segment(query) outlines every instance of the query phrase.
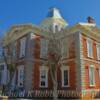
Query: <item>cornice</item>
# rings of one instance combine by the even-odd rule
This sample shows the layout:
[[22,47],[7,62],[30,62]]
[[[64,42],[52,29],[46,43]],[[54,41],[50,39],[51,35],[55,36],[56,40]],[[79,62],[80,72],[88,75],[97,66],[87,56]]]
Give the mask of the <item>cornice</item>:
[[76,34],[74,33],[79,32],[86,35],[87,36],[99,42],[100,42],[100,33],[98,33],[94,32],[83,26],[79,24],[76,24],[76,25],[65,30],[64,29],[64,34],[69,35],[72,33],[73,35],[73,33]]
[[10,43],[11,42],[15,41],[19,38],[27,34],[32,33],[36,33],[40,34],[40,29],[38,27],[31,24],[29,25],[30,24],[26,25],[15,25],[10,28],[8,32],[6,32],[6,34],[3,39],[3,44],[4,46]]

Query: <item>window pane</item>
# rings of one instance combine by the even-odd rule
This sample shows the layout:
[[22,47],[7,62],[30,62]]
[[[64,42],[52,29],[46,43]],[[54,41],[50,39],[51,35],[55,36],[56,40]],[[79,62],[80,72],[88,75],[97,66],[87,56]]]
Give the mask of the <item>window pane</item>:
[[0,65],[0,71],[3,70],[4,70],[4,65]]
[[93,56],[92,51],[92,44],[91,40],[87,40],[87,47],[88,57],[92,57]]
[[24,85],[24,65],[20,65],[19,67],[18,65],[18,86],[20,87]]
[[98,44],[97,47],[97,59],[100,60],[100,46]]
[[3,50],[4,49],[0,48],[0,57],[4,56],[3,55]]
[[40,85],[42,86],[46,86],[46,80],[47,82],[46,77],[46,73],[47,75],[46,70],[41,70],[40,75]]
[[100,80],[100,67],[98,70],[99,78]]
[[68,85],[68,70],[64,70],[64,84],[65,86]]
[[48,40],[44,39],[41,39],[41,43],[40,46],[41,44],[40,56],[42,58],[47,57],[48,47]]
[[0,71],[0,85],[2,82],[2,71]]
[[90,85],[94,85],[94,69],[95,68],[91,67],[89,69],[89,75]]
[[26,56],[25,55],[26,43],[26,37],[25,37],[21,39],[20,42],[20,57]]
[[44,79],[46,78],[45,75],[41,75],[41,78]]
[[41,86],[45,86],[45,81],[41,81]]

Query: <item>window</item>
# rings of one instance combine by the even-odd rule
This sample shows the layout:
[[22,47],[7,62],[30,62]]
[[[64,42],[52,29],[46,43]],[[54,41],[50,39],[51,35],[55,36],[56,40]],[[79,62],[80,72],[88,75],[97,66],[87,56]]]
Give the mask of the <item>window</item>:
[[100,60],[100,45],[98,45],[96,46],[97,50],[97,59]]
[[99,78],[100,80],[100,67],[98,70]]
[[16,49],[17,44],[16,41],[13,45],[13,49],[12,54],[13,52],[13,58],[16,58],[16,54],[17,50],[16,52],[17,47]]
[[12,50],[13,54],[14,59],[16,56],[16,48],[13,48],[13,52]]
[[57,25],[55,25],[55,32],[58,32],[59,26]]
[[41,45],[40,43],[41,47],[40,54],[40,58],[44,58],[47,57],[48,51],[48,40],[44,39],[41,39]]
[[64,87],[68,87],[69,85],[69,68],[67,66],[63,66],[65,67],[62,67],[62,86]]
[[24,65],[20,65],[19,67],[18,65],[18,85],[19,87],[23,87],[24,81]]
[[95,85],[95,81],[94,70],[94,66],[92,65],[90,65],[89,70],[89,78],[90,86],[94,86]]
[[92,59],[93,55],[92,44],[92,41],[89,39],[87,39],[87,49],[88,57],[91,57]]
[[40,72],[40,87],[47,87],[48,83],[48,73],[47,69],[41,69]]
[[0,69],[0,86],[2,83],[2,71]]
[[63,59],[64,57],[68,58],[69,54],[69,45],[68,47],[69,43],[68,45],[69,41],[68,43],[66,38],[62,40],[62,55]]
[[0,84],[2,84],[3,79],[3,75],[4,65],[2,63],[0,66]]
[[0,48],[0,57],[4,56],[3,55],[3,48]]
[[0,70],[4,70],[4,65],[2,63],[0,66]]
[[24,57],[25,55],[25,53],[26,49],[25,51],[26,47],[26,37],[23,37],[20,41],[20,57]]
[[8,54],[8,48],[7,47],[3,49],[5,50],[2,52],[4,52],[4,56],[6,56],[7,58]]

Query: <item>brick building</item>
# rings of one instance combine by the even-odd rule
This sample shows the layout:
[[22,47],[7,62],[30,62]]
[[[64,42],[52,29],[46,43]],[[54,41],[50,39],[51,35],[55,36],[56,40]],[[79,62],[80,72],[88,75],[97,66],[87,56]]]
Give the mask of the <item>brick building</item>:
[[35,26],[31,24],[17,25],[12,26],[6,34],[4,38],[4,45],[6,53],[10,56],[9,51],[13,52],[14,62],[16,64],[15,79],[15,86],[18,88],[23,88],[28,91],[29,90],[52,90],[52,83],[49,68],[45,63],[46,61],[46,57],[48,53],[48,39],[45,37],[49,37],[48,31],[52,30],[55,34],[55,32],[59,34],[57,36],[61,38],[62,44],[62,64],[63,65],[58,68],[58,90],[66,90],[64,91],[70,90],[82,92],[90,92],[97,91],[97,93],[100,89],[100,37],[100,30],[96,25],[94,21],[91,17],[88,18],[88,22],[84,23],[79,23],[73,26],[68,26],[68,24],[63,18],[60,14],[59,10],[56,8],[51,8],[49,11],[47,16],[40,25],[41,26]]

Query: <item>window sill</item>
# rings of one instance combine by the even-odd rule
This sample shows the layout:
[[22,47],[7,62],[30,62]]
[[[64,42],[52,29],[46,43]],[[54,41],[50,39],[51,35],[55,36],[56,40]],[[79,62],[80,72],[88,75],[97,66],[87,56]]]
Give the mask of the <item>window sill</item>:
[[89,87],[95,87],[95,85],[89,85]]
[[92,59],[95,57],[91,57],[87,56],[87,58]]
[[97,59],[97,61],[100,61],[100,59]]
[[40,86],[40,88],[49,88],[46,86]]
[[21,59],[25,58],[25,56],[20,56],[19,59]]
[[66,88],[71,86],[68,85],[64,86],[63,84],[62,88]]

